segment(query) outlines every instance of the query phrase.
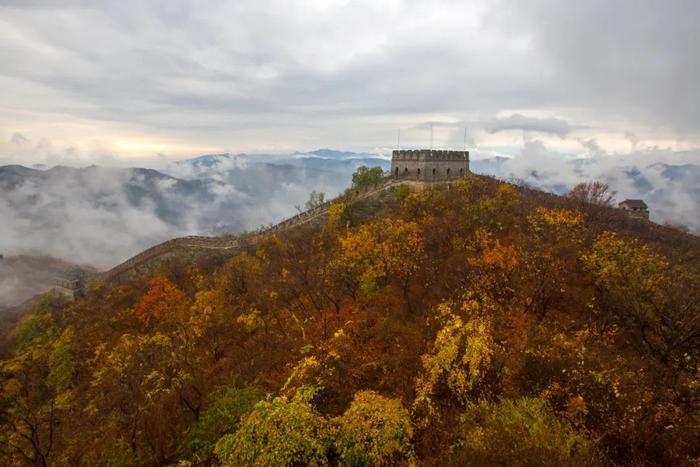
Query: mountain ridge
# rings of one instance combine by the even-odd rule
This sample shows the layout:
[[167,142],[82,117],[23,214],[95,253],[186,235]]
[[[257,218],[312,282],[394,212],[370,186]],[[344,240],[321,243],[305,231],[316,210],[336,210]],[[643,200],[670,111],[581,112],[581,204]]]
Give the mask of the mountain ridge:
[[[504,465],[516,458],[529,465],[626,465],[641,459],[657,465],[685,465],[697,458],[694,385],[700,329],[694,314],[700,301],[700,238],[664,226],[630,218],[622,211],[472,174],[440,188],[385,190],[379,195],[320,209],[317,221],[277,229],[215,256],[175,255],[112,281],[98,281],[76,302],[53,298],[38,302],[11,333],[15,340],[3,341],[8,396],[1,433],[15,434],[22,426],[12,422],[29,410],[37,415],[36,432],[54,434],[48,462],[100,464],[113,459],[147,465],[195,462],[205,465],[238,465],[245,459],[267,464],[316,456],[322,464],[341,465],[364,455],[395,465]],[[0,458],[13,459],[17,452],[0,444]],[[45,453],[44,435],[34,445]],[[22,449],[35,449],[19,437]]]

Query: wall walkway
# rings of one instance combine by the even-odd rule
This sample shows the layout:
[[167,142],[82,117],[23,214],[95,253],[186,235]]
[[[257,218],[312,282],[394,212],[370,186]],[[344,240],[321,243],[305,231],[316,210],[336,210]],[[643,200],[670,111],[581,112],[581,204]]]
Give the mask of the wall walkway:
[[298,227],[313,221],[324,215],[326,215],[332,203],[341,203],[350,204],[372,196],[382,191],[392,189],[399,185],[410,183],[405,180],[397,180],[390,178],[386,178],[381,181],[359,190],[350,189],[341,195],[314,208],[300,213],[268,228],[262,229],[254,233],[237,236],[220,236],[216,237],[198,236],[188,236],[171,239],[147,249],[113,268],[96,276],[95,279],[106,280],[111,280],[123,275],[152,260],[178,249],[196,249],[229,250],[238,248],[244,244],[248,245],[257,243],[266,235]]

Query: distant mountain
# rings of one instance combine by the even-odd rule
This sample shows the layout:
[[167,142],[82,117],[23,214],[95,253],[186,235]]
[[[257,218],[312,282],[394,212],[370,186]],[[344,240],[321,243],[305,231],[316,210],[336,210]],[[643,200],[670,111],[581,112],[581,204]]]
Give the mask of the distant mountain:
[[470,170],[476,173],[488,175],[497,175],[501,173],[503,165],[508,161],[508,158],[499,156],[489,158],[474,160],[470,160]]
[[[361,165],[379,166],[388,172],[391,161],[384,155],[320,149],[288,154],[209,154],[172,163],[159,170],[140,168],[123,169],[99,167],[74,168],[59,166],[48,169],[31,168],[18,165],[0,166],[0,254],[43,254],[107,268],[154,244],[178,235],[236,232],[276,222],[295,213],[295,206],[304,204],[312,190],[323,191],[329,198],[349,186],[352,173]],[[647,165],[624,163],[611,158],[555,159],[546,162],[520,155],[511,158],[495,157],[470,161],[472,171],[518,181],[560,194],[566,193],[576,183],[587,180],[604,180],[618,193],[618,199],[641,198],[649,204],[653,221],[687,225],[693,232],[700,232],[700,166],[691,164],[677,165],[660,162]]]
[[306,153],[297,152],[293,155],[306,156],[313,156],[322,158],[335,159],[372,159],[377,157],[377,154],[363,153],[356,153],[352,152],[340,151],[329,149],[319,149]]
[[337,176],[343,177],[343,183],[350,180],[349,175],[362,165],[379,166],[388,171],[390,167],[390,160],[375,154],[348,152],[339,151],[328,149],[320,149],[315,151],[305,152],[297,152],[290,154],[235,154],[227,153],[206,155],[179,161],[165,168],[165,172],[181,178],[202,178],[209,177],[217,179],[225,179],[227,173],[243,170],[252,166],[262,164],[272,164],[276,166],[286,165],[308,170],[316,170],[333,173]]
[[236,232],[279,221],[296,213],[295,205],[303,205],[312,190],[321,191],[332,197],[349,185],[352,172],[361,164],[388,166],[384,159],[362,158],[358,154],[333,152],[344,156],[327,159],[321,156],[331,154],[330,150],[323,150],[311,155],[278,155],[212,154],[177,162],[161,170],[141,168],[109,168],[93,166],[82,168],[59,166],[43,170],[16,165],[0,167],[0,217],[3,221],[0,231],[0,253],[42,255],[69,259],[106,268],[154,244],[179,235]]

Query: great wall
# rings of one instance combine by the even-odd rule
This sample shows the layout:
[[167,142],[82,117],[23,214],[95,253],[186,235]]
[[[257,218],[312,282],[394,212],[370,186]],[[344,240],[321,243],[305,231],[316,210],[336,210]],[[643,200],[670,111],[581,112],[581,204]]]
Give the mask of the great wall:
[[[359,189],[352,188],[337,197],[309,210],[302,212],[275,225],[251,233],[213,237],[201,236],[190,236],[171,239],[146,250],[105,272],[92,275],[87,282],[115,280],[147,263],[178,250],[233,250],[246,245],[254,245],[264,236],[300,226],[313,221],[326,214],[333,203],[343,203],[347,205],[372,196],[385,190],[393,190],[399,185],[409,185],[413,189],[420,190],[427,186],[449,185],[452,181],[469,173],[469,151],[461,151],[431,150],[393,150],[390,175],[375,183]],[[71,295],[77,290],[66,289]]]
[[232,250],[245,245],[256,244],[264,236],[300,226],[313,221],[326,214],[333,203],[343,203],[347,205],[372,196],[382,191],[395,189],[399,185],[416,183],[409,180],[398,180],[391,178],[386,178],[381,181],[359,189],[351,189],[331,200],[327,201],[312,209],[302,212],[275,225],[248,234],[213,237],[201,236],[190,236],[174,238],[149,248],[109,270],[92,277],[92,281],[97,280],[107,281],[116,279],[131,271],[135,270],[140,266],[179,249],[197,249]]

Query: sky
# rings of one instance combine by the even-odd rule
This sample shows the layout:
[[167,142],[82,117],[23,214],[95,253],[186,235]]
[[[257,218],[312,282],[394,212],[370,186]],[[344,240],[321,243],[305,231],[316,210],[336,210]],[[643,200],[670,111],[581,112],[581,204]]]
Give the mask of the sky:
[[138,165],[218,152],[279,153],[324,147],[385,153],[396,147],[399,128],[402,147],[427,147],[433,126],[435,148],[460,148],[466,143],[476,156],[521,154],[536,141],[556,154],[637,154],[659,149],[672,162],[698,159],[700,143],[700,27],[700,2],[693,0],[590,0],[586,1],[316,0],[154,0],[0,0],[0,163]]

